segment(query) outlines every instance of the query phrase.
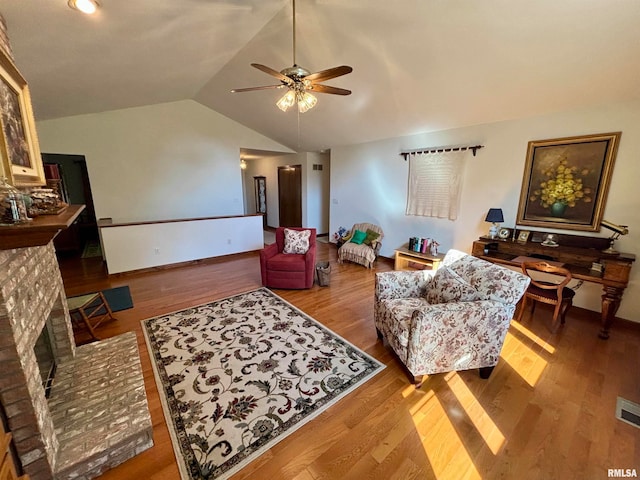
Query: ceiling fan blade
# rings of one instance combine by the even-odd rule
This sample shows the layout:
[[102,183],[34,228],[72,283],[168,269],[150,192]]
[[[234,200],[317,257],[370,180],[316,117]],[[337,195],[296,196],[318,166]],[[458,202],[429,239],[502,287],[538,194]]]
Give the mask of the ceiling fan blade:
[[253,63],[250,65],[278,79],[287,84],[291,84],[292,80],[288,77],[277,71],[269,67],[259,64]]
[[315,92],[322,93],[341,95],[350,95],[352,92],[349,90],[344,89],[320,84],[311,84],[307,89]]
[[235,89],[231,90],[232,93],[238,93],[252,91],[260,90],[273,89],[283,88],[285,86],[282,84],[278,84],[280,85],[276,85],[262,86],[245,88]]
[[349,66],[343,65],[311,74],[306,76],[305,79],[310,81],[317,82],[323,81],[334,78],[351,73],[354,70]]

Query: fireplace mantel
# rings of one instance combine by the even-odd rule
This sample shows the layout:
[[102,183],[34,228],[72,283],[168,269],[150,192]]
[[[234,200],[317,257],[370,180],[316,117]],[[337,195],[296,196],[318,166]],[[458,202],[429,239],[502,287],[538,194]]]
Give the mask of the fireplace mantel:
[[39,246],[47,245],[60,231],[69,227],[77,218],[81,212],[85,209],[85,205],[70,205],[61,213],[57,215],[45,215],[36,217],[28,223],[24,224],[0,227],[0,250]]

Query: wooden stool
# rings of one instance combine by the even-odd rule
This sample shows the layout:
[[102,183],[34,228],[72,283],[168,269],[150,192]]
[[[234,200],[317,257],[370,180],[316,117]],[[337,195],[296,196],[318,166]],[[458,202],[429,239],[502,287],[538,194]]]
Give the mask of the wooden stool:
[[115,320],[111,309],[102,292],[97,292],[67,299],[68,306],[71,319],[76,325],[82,325],[87,328],[91,337],[91,341],[100,340],[95,331],[95,330],[104,320]]

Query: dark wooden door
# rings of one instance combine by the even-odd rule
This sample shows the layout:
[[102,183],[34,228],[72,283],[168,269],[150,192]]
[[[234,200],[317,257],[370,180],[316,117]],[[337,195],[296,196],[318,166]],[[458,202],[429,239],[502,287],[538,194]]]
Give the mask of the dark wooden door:
[[286,227],[302,227],[302,221],[301,165],[278,167],[278,186],[279,208],[279,226]]

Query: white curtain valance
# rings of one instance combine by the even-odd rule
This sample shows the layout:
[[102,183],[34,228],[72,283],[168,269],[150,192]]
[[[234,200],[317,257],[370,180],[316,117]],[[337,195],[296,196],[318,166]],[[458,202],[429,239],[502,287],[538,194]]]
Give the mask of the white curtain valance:
[[468,151],[452,151],[429,154],[410,154],[409,159],[409,179],[406,214],[448,219],[455,220],[458,214],[465,163]]

